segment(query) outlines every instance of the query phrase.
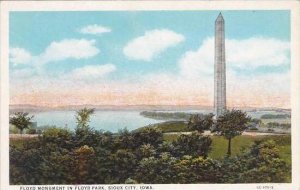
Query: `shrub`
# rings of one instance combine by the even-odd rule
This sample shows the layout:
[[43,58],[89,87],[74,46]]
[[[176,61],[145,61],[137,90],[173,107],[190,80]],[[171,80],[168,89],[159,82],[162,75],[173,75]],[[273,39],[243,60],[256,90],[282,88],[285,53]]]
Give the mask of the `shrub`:
[[208,154],[211,149],[211,147],[212,139],[208,136],[202,136],[200,133],[196,132],[191,133],[193,134],[187,135],[181,135],[174,141],[173,142],[174,150],[174,154],[176,157],[180,157],[186,155],[190,155],[194,157],[203,156],[203,157],[207,157]]

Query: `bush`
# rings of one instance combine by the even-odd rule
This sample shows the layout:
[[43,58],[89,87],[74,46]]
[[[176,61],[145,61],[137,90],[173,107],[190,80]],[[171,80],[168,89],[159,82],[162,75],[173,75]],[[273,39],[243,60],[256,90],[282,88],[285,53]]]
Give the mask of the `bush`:
[[27,131],[27,134],[37,134],[37,129],[33,128],[28,128],[30,129],[27,129],[26,133]]
[[140,183],[153,184],[151,183],[157,184],[161,184],[176,183],[176,179],[175,164],[177,161],[177,159],[173,157],[168,153],[167,152],[165,153],[161,153],[158,158],[152,157],[145,158],[140,161],[135,173],[134,179]]
[[221,172],[221,162],[217,161],[218,160],[207,159],[200,157],[193,158],[190,156],[184,156],[180,161],[176,163],[175,167],[176,173],[178,177],[178,183],[216,183],[220,182],[223,176]]
[[139,147],[141,145],[145,144],[149,144],[155,147],[158,147],[163,141],[163,135],[162,131],[156,128],[148,127],[146,127],[139,131],[133,133],[132,136],[134,140],[135,146],[135,147]]
[[248,130],[253,131],[257,131],[259,129],[255,127],[251,127],[249,128],[248,129]]
[[[10,184],[15,185],[66,184],[112,184],[127,183],[131,184],[138,183],[251,183],[265,182],[264,183],[290,182],[290,168],[279,155],[280,145],[287,145],[291,142],[290,136],[271,137],[276,141],[268,140],[272,138],[270,137],[263,141],[258,141],[252,146],[240,155],[233,157],[227,157],[216,160],[207,157],[212,141],[209,136],[203,136],[199,133],[195,132],[189,135],[180,135],[177,140],[170,142],[161,141],[161,132],[154,129],[150,129],[137,133],[133,133],[126,130],[118,134],[114,134],[98,131],[86,131],[84,136],[80,136],[65,129],[52,128],[44,131],[42,136],[24,141],[18,146],[10,145]],[[94,137],[91,139],[86,139],[86,137]],[[80,145],[86,142],[89,144]]]
[[203,136],[199,133],[198,132],[194,132],[190,135],[180,135],[174,142],[173,140],[174,151],[174,155],[177,157],[181,157],[185,155],[190,155],[194,157],[203,156],[203,157],[207,157],[208,154],[211,149],[211,147],[212,139],[208,136]]
[[225,174],[223,180],[224,183],[270,183],[289,182],[290,169],[286,163],[279,156],[279,151],[276,146],[275,142],[271,140],[265,141],[256,141],[249,151],[239,156],[231,158],[225,158],[222,167],[222,173]]

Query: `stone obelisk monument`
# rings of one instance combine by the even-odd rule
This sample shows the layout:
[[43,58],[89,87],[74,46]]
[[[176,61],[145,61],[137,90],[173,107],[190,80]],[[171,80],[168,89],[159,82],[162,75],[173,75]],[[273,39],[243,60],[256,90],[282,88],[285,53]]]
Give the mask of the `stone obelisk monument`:
[[223,114],[226,109],[226,73],[225,52],[225,33],[224,20],[222,14],[220,13],[217,18],[215,22],[215,47],[214,68],[214,111],[216,118]]

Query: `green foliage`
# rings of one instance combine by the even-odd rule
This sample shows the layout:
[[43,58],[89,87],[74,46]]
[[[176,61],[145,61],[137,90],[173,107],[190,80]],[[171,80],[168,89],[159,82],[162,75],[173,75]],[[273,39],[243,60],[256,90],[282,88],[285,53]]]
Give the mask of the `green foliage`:
[[115,134],[107,132],[91,130],[85,130],[83,134],[72,132],[66,129],[54,128],[45,129],[41,136],[31,139],[13,141],[10,145],[10,184],[15,185],[62,184],[114,184],[125,183],[129,184],[144,183],[240,183],[267,182],[290,182],[290,168],[287,162],[280,156],[288,154],[288,150],[283,154],[284,147],[290,145],[290,137],[265,137],[255,143],[253,139],[244,140],[238,137],[239,142],[249,143],[244,152],[231,157],[221,157],[217,159],[209,157],[211,148],[218,149],[214,142],[217,138],[223,140],[217,143],[224,145],[223,138],[216,136],[210,137],[204,136],[197,132],[187,135],[181,135],[170,141],[164,141],[162,131],[152,127],[132,132],[125,129]]
[[95,157],[95,152],[93,148],[94,147],[90,147],[87,145],[85,145],[75,149],[72,154],[73,154],[75,159],[74,160],[72,164],[74,171],[75,175],[73,177],[74,182],[72,183],[81,184],[85,183],[88,184],[93,183],[93,182],[90,178],[89,173],[92,169]]
[[119,130],[114,143],[115,149],[132,149],[137,146],[139,146],[139,144],[135,144],[137,143],[134,141],[132,133],[130,132],[125,128],[126,129],[120,130]]
[[272,114],[265,114],[261,116],[261,119],[282,119],[291,118],[291,115],[289,114],[274,114],[276,115]]
[[120,149],[110,155],[109,155],[108,159],[112,165],[109,167],[111,168],[110,172],[111,178],[109,183],[124,183],[128,177],[132,176],[134,174],[134,170],[137,164],[137,162],[136,155],[132,152],[128,150],[124,149]]
[[9,122],[20,130],[20,134],[22,134],[24,129],[28,128],[30,126],[31,122],[31,121],[33,118],[33,116],[29,116],[29,113],[19,112],[14,113],[12,116],[10,116]]
[[21,131],[15,126],[10,124],[9,127],[9,134],[17,134]]
[[231,153],[231,139],[237,136],[242,134],[247,128],[247,123],[251,121],[251,118],[247,116],[246,112],[244,112],[240,110],[234,110],[228,111],[228,109],[225,113],[217,118],[216,126],[215,131],[216,131],[221,135],[228,139],[228,149],[227,153],[230,157]]
[[287,128],[291,128],[291,124],[289,123],[283,123],[273,122],[269,122],[268,124],[267,122],[267,127],[270,128],[280,128],[278,127],[289,129]]
[[136,147],[145,144],[150,144],[156,147],[163,142],[163,133],[158,129],[150,127],[147,127],[142,130],[138,131],[137,131],[132,134],[133,136],[134,141],[136,145]]
[[191,116],[188,123],[188,129],[191,130],[195,130],[201,133],[205,132],[203,131],[211,129],[214,122],[213,119],[214,115],[212,114],[202,115],[204,114],[197,114],[195,115],[191,115]]
[[255,123],[253,124],[258,124],[258,125],[262,123],[262,120],[260,119],[255,118],[251,118],[250,122]]
[[212,142],[211,138],[208,136],[202,136],[200,133],[194,132],[190,135],[180,135],[174,142],[173,140],[174,150],[174,155],[177,155],[175,156],[180,157],[186,155],[190,155],[194,157],[197,156],[202,156],[207,157],[208,154],[211,149],[211,147],[210,147]]
[[171,119],[175,119],[188,120],[191,115],[191,114],[183,112],[167,112],[151,111],[144,111],[139,114],[149,118],[158,119],[166,120]]
[[242,134],[247,128],[246,124],[250,121],[250,117],[247,116],[246,112],[242,112],[241,110],[230,110],[232,111],[227,111],[222,115],[217,118],[216,129],[217,132],[219,132],[219,134],[223,136],[227,139],[230,139]]
[[157,152],[155,148],[155,147],[150,144],[145,144],[141,145],[137,151],[137,154],[139,158],[142,158],[154,156],[158,153]]
[[221,182],[223,175],[221,172],[221,162],[219,161],[208,158],[206,159],[202,157],[198,157],[194,158],[190,156],[185,156],[175,164],[175,170],[177,174],[179,183],[215,183]]
[[94,113],[95,109],[84,108],[76,112],[77,116],[76,114],[77,128],[85,130],[89,127],[90,117],[93,113]]
[[256,141],[254,145],[250,148],[251,149],[240,156],[229,158],[225,158],[224,163],[222,167],[222,171],[225,175],[225,180],[223,179],[225,183],[271,183],[290,182],[290,168],[279,155],[279,151],[276,147],[275,141],[270,140],[265,141]]
[[[187,127],[186,121],[165,121],[167,122],[163,122],[151,125],[151,127],[156,128],[160,130],[164,133],[173,132],[182,132],[189,131]],[[138,130],[144,129],[142,128],[146,128],[144,127],[139,129]]]
[[38,134],[37,129],[33,128],[28,128],[27,133],[28,134],[37,134],[37,132]]
[[67,129],[55,128],[49,128],[45,130],[42,134],[40,138],[41,139],[41,143],[46,144],[52,144],[58,147],[63,148],[69,148],[73,147],[73,143],[72,138],[73,134]]
[[158,158],[151,156],[153,157],[148,157],[141,160],[136,170],[134,179],[141,183],[146,183],[150,184],[152,183],[156,184],[169,183],[175,183],[176,179],[175,175],[176,175],[175,169],[174,167],[177,160],[174,156],[173,158],[170,153],[164,152],[157,157]]

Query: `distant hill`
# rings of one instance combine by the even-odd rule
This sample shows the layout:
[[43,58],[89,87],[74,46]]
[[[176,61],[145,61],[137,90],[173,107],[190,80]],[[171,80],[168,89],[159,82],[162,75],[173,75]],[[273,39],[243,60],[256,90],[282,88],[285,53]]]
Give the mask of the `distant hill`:
[[[9,108],[10,113],[17,112],[34,112],[53,111],[66,110],[75,111],[81,109],[85,107],[90,108],[94,108],[97,110],[109,111],[120,110],[125,110],[146,111],[174,111],[195,110],[206,110],[210,112],[214,111],[213,110],[213,107],[209,106],[191,105],[119,105],[121,106],[115,105],[89,105],[91,104],[83,105],[70,105],[66,106],[54,107],[39,106],[27,104],[16,104],[14,105],[10,105]],[[290,112],[290,109],[274,108],[253,108],[250,107],[246,108],[234,108],[237,109],[241,109],[245,111],[281,111]],[[231,109],[233,108],[228,108]]]

